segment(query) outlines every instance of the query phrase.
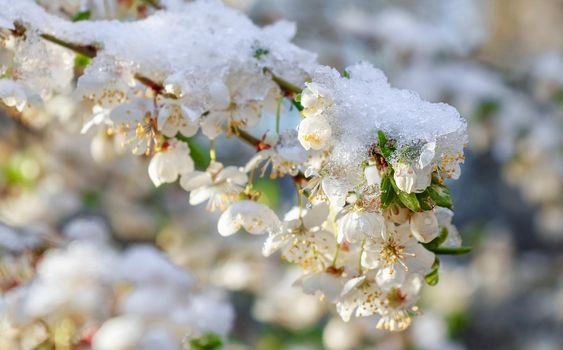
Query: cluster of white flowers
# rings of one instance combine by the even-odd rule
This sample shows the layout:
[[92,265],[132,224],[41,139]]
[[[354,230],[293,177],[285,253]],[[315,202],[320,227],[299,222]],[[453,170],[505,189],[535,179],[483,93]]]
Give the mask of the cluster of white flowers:
[[[561,195],[563,169],[561,158],[562,140],[560,136],[563,125],[561,117],[563,110],[561,102],[563,87],[563,56],[556,52],[547,52],[535,58],[531,65],[509,74],[483,63],[469,55],[468,50],[484,44],[482,37],[461,51],[451,47],[436,47],[431,50],[421,51],[419,45],[440,27],[439,23],[425,30],[416,14],[404,9],[391,11],[385,11],[381,14],[382,20],[374,23],[391,22],[398,16],[402,19],[408,39],[401,41],[403,45],[398,47],[395,36],[383,37],[378,35],[377,25],[369,33],[381,40],[380,45],[394,53],[391,57],[406,56],[410,59],[383,62],[393,74],[392,81],[398,86],[419,92],[422,97],[430,101],[446,101],[456,107],[469,121],[470,150],[479,157],[490,153],[503,169],[502,174],[506,182],[519,188],[525,200],[540,208],[535,217],[535,225],[544,240],[557,241],[562,240],[561,227],[563,212],[563,203]],[[479,27],[478,20],[482,11],[468,11],[468,21],[473,17],[473,27]],[[469,44],[467,35],[462,35],[456,42]],[[478,1],[473,4],[476,10],[482,5]],[[455,28],[451,28],[450,32],[461,34]],[[451,5],[445,4],[446,11]],[[423,45],[427,50],[431,45]]]
[[[562,116],[563,56],[556,50],[541,53],[531,52],[525,61],[498,60],[492,66],[488,60],[500,53],[493,23],[500,18],[482,16],[488,9],[484,2],[476,0],[457,0],[446,2],[426,1],[416,6],[393,4],[380,5],[374,13],[353,7],[339,12],[338,29],[348,31],[356,39],[363,39],[360,46],[354,39],[339,44],[346,48],[339,51],[341,60],[348,61],[356,57],[369,57],[382,67],[394,85],[418,92],[425,99],[431,101],[445,101],[453,106],[468,120],[469,148],[477,163],[491,155],[502,169],[503,181],[517,188],[525,200],[538,209],[534,217],[535,227],[543,240],[558,241],[562,239],[563,202],[560,195],[562,183],[561,144]],[[478,51],[489,52],[482,55],[473,55]]]
[[[9,57],[0,80],[1,97],[6,105],[23,109],[37,96],[45,100],[59,94],[69,94],[90,109],[92,115],[82,130],[98,127],[134,153],[151,157],[148,173],[156,186],[177,181],[189,194],[190,204],[206,203],[209,210],[222,212],[217,229],[225,237],[243,229],[252,234],[268,234],[263,251],[266,256],[280,250],[282,258],[301,267],[305,274],[298,280],[306,293],[319,294],[331,302],[344,320],[373,315],[379,317],[378,327],[389,330],[404,330],[418,310],[416,304],[424,281],[434,285],[438,279],[439,253],[454,254],[466,252],[452,223],[452,202],[444,180],[459,178],[467,126],[455,109],[447,105],[425,102],[412,92],[391,88],[382,72],[365,63],[348,68],[343,74],[315,62],[315,55],[289,43],[296,29],[285,21],[260,29],[241,14],[217,1],[201,1],[174,5],[145,19],[131,22],[91,21],[70,22],[50,14],[30,0],[13,4],[3,0],[0,21],[3,48]],[[272,177],[290,176],[296,185],[298,204],[280,220],[273,210],[257,201],[261,195],[252,187],[256,177],[269,171]],[[244,166],[227,166],[216,159],[222,149],[215,149],[215,140],[222,136],[237,137],[255,147],[257,154]],[[210,141],[210,164],[204,171],[196,170],[188,145],[198,132]],[[275,129],[258,138],[249,133],[261,118],[264,111],[275,105]],[[288,105],[303,117],[296,130],[279,131],[282,108]],[[74,91],[66,74],[78,68],[72,65],[72,50],[88,63],[80,73]],[[86,255],[73,245],[60,253],[61,257]],[[91,255],[101,254],[91,272],[99,280],[100,257],[117,254],[97,251]],[[142,331],[135,322],[116,321],[115,326]],[[143,250],[124,255],[142,258]],[[102,327],[97,336],[113,334]],[[52,283],[40,275],[37,283]],[[138,292],[155,297],[154,290]],[[131,308],[147,306],[131,301]],[[103,312],[103,307],[95,307],[91,312]],[[155,301],[169,302],[159,296]]]
[[0,247],[4,251],[0,265],[2,269],[2,295],[0,299],[0,348],[34,348],[40,344],[61,347],[79,344],[94,349],[180,349],[184,343],[210,333],[224,337],[230,329],[233,318],[233,310],[217,290],[202,288],[191,274],[170,262],[158,249],[148,245],[132,245],[121,251],[113,247],[110,237],[103,223],[95,219],[76,219],[66,225],[62,236],[58,236],[58,246],[45,248],[44,236],[33,236],[25,232],[16,233],[3,227],[4,238]]

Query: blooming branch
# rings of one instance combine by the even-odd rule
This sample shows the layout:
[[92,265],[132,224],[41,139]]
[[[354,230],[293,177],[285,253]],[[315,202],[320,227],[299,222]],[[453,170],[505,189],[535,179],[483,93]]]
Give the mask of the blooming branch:
[[[377,316],[379,329],[402,330],[410,325],[424,280],[431,285],[437,282],[439,260],[436,254],[460,254],[468,251],[451,222],[453,205],[445,180],[459,178],[466,138],[466,124],[454,107],[422,101],[418,95],[391,87],[382,72],[364,63],[347,68],[344,75],[331,68],[317,64],[315,55],[290,43],[295,29],[285,22],[260,29],[241,14],[217,2],[199,1],[182,5],[175,11],[164,9],[141,21],[120,23],[105,21],[71,23],[49,15],[33,3],[9,4],[0,3],[7,11],[0,16],[0,26],[12,32],[14,42],[4,41],[5,49],[13,52],[13,62],[0,81],[0,97],[6,104],[24,110],[34,94],[46,100],[55,95],[71,96],[91,114],[82,131],[97,128],[121,141],[120,146],[151,157],[147,172],[155,186],[176,182],[189,193],[189,201],[193,206],[206,202],[208,211],[221,211],[217,229],[223,237],[244,230],[252,234],[268,234],[262,253],[267,256],[279,252],[284,260],[301,267],[305,275],[299,280],[306,293],[323,295],[343,318]],[[260,195],[252,186],[256,175],[274,178],[292,176],[298,192],[298,204],[280,219],[273,209],[258,202]],[[226,166],[219,161],[222,151],[216,139],[236,136],[256,149],[256,155],[240,166]],[[186,143],[198,133],[209,140],[211,160],[205,170],[196,170],[194,155]],[[284,98],[299,115],[298,129],[279,130]],[[250,133],[259,121],[275,110],[274,131],[257,138]],[[74,86],[74,67],[66,49],[90,58]],[[61,63],[63,71],[54,76],[51,63]],[[159,4],[151,0],[152,7],[162,9]],[[45,57],[36,61],[37,51]]]

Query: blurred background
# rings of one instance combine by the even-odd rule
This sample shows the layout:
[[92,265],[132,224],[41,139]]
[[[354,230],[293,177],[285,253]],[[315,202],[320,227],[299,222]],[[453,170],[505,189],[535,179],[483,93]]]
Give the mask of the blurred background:
[[[402,349],[407,350],[478,349],[563,350],[563,18],[563,0],[530,1],[526,0],[349,0],[231,0],[226,3],[242,10],[261,26],[283,19],[297,23],[296,44],[319,54],[319,61],[342,70],[348,65],[365,60],[384,70],[392,85],[417,91],[426,100],[447,102],[457,108],[468,121],[470,139],[461,178],[451,183],[456,211],[455,221],[466,244],[475,247],[471,255],[442,260],[439,285],[426,288],[421,306],[424,312],[405,333],[378,332],[372,320],[356,319],[344,324],[329,306],[291,286],[300,273],[283,264],[278,257],[261,257],[262,237],[239,235],[225,239],[216,234],[215,216],[204,213],[204,207],[189,207],[186,194],[177,184],[154,188],[146,173],[147,159],[118,153],[105,134],[79,135],[83,119],[61,99],[52,99],[46,109],[15,115],[6,109],[0,112],[0,222],[30,234],[55,235],[78,218],[93,218],[104,223],[120,246],[141,242],[157,245],[177,264],[189,270],[205,285],[226,290],[236,315],[227,344],[228,349],[334,349]],[[258,184],[265,201],[283,211],[290,207],[294,196],[288,184],[263,179]],[[220,161],[242,164],[251,155],[249,151],[217,154]],[[208,161],[206,145],[192,144],[192,153],[198,167],[203,168]]]

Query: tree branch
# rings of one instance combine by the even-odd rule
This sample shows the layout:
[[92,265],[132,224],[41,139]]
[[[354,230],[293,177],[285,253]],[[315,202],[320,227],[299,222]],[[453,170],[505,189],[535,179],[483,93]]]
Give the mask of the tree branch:
[[58,38],[50,34],[41,34],[40,36],[44,39],[50,42],[66,48],[90,58],[94,58],[97,54],[98,49],[93,45],[83,45],[71,43]]
[[266,73],[270,74],[272,79],[286,94],[286,95],[291,96],[301,93],[301,88],[276,75],[268,68],[264,68],[264,73]]

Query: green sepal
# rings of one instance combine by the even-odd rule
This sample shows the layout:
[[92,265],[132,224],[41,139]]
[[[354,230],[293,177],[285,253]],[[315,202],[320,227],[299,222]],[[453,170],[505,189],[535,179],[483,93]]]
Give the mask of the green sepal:
[[259,60],[260,59],[265,55],[269,54],[270,51],[267,49],[259,48],[255,50],[254,57],[255,58]]
[[437,183],[432,183],[426,190],[436,205],[450,209],[454,208],[453,207],[453,201],[449,190],[447,186]]
[[563,106],[563,88],[561,88],[555,92],[552,99],[556,103],[560,106]]
[[403,204],[409,209],[414,212],[419,212],[423,211],[421,207],[417,197],[415,193],[407,193],[399,190],[397,194],[398,197]]
[[438,255],[461,255],[469,253],[472,251],[472,247],[466,246],[462,246],[458,247],[442,247],[431,250],[434,253]]
[[213,333],[207,333],[200,337],[190,340],[190,346],[192,350],[216,350],[222,348],[223,344],[221,338],[217,334]]
[[76,22],[85,20],[89,20],[91,17],[91,11],[87,10],[86,11],[82,11],[75,14],[71,19],[72,22]]
[[385,134],[382,130],[379,130],[377,134],[378,134],[378,144],[382,154],[387,161],[391,156],[394,150],[394,147],[389,147],[388,142],[388,140]]
[[179,132],[178,132],[175,137],[178,140],[183,142],[187,144],[190,150],[190,156],[194,162],[195,168],[198,170],[205,170],[209,166],[210,160],[209,155],[200,144],[196,142],[193,138],[185,136]]
[[393,187],[392,183],[393,179],[389,176],[384,176],[381,181],[380,188],[380,194],[381,208],[385,208],[389,207],[394,200],[396,196]]
[[434,263],[433,263],[432,267],[432,271],[423,277],[428,285],[432,286],[436,285],[439,281],[439,271],[440,261],[438,257],[435,257]]
[[92,59],[84,55],[80,54],[76,54],[74,61],[74,66],[75,68],[83,70],[84,69],[91,63]]
[[422,245],[428,250],[433,252],[441,246],[446,240],[448,236],[448,230],[446,227],[442,227],[437,237],[431,241],[427,243],[423,243]]
[[424,192],[416,194],[418,200],[421,207],[424,211],[432,210],[436,204],[435,202],[430,195],[428,190],[425,190]]
[[485,122],[490,120],[500,109],[499,102],[493,99],[489,99],[481,102],[477,109],[475,113],[475,118],[480,122]]
[[300,112],[304,110],[304,108],[301,104],[300,102],[295,99],[291,99],[291,101],[292,105],[296,107],[296,109]]
[[400,202],[407,208],[414,212],[421,212],[422,210],[421,206],[415,193],[407,193],[400,190],[397,186],[394,180],[395,179],[391,179],[391,183]]

